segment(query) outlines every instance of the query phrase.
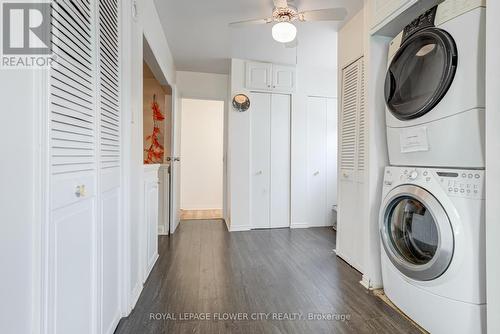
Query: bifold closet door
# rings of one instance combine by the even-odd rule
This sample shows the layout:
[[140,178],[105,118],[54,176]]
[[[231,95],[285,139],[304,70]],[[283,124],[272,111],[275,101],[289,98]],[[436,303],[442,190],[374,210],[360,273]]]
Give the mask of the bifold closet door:
[[309,223],[313,226],[323,226],[327,224],[327,204],[326,200],[327,188],[327,176],[326,178],[327,165],[327,99],[320,97],[309,97],[307,105],[308,129],[308,200]]
[[48,229],[48,251],[47,276],[48,280],[47,311],[47,332],[57,334],[76,333],[87,334],[96,332],[97,324],[97,315],[95,311],[97,300],[97,228],[97,125],[98,121],[95,102],[95,65],[93,34],[93,4],[89,1],[59,1],[52,1],[52,49],[56,57],[55,64],[50,70],[49,107],[50,200],[50,217]]
[[48,288],[46,317],[48,333],[62,334],[71,333],[113,333],[120,318],[120,254],[119,243],[121,212],[121,124],[120,107],[119,6],[117,0],[86,0],[70,1],[58,0],[52,2],[52,48],[55,55],[55,64],[50,70],[50,85],[49,89],[50,111],[49,149],[50,153],[50,216],[48,239],[48,264],[47,268]]
[[333,221],[333,206],[337,204],[337,114],[336,99],[323,97],[308,97],[307,104],[308,130],[308,218],[310,226],[324,226],[331,225]]
[[120,318],[120,257],[119,240],[121,216],[121,133],[120,88],[119,7],[118,0],[98,0],[97,27],[99,34],[98,52],[99,140],[99,183],[100,235],[100,268],[99,272],[100,290],[100,321],[99,332],[105,334],[112,334]]
[[251,121],[251,147],[250,176],[251,200],[250,198],[251,223],[254,228],[270,228],[270,187],[271,145],[271,130],[270,126],[271,114],[271,94],[261,93],[253,93],[251,96],[251,109],[249,109]]
[[277,228],[288,227],[290,224],[290,130],[290,118],[291,104],[289,95],[272,94],[271,99],[270,128],[270,189],[270,228]]
[[250,165],[251,197],[250,202],[251,220],[253,228],[277,228],[289,226],[290,198],[290,111],[291,103],[289,95],[261,93],[252,93],[251,98],[251,107],[250,111],[251,123],[251,158]]

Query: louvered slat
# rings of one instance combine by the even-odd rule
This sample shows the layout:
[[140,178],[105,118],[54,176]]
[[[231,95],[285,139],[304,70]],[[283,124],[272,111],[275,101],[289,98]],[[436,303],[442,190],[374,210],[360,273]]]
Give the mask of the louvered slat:
[[100,80],[99,84],[100,124],[100,164],[102,169],[119,168],[120,164],[120,117],[119,102],[120,98],[119,83],[119,69],[118,14],[118,2],[111,0],[99,0],[98,22],[99,36],[99,68]]
[[96,169],[95,134],[95,108],[94,103],[92,42],[90,36],[92,35],[91,18],[92,14],[88,2],[82,1],[54,0],[52,4],[52,49],[57,58],[56,64],[50,71],[50,121],[51,171],[52,175],[77,173],[84,171],[91,171]]

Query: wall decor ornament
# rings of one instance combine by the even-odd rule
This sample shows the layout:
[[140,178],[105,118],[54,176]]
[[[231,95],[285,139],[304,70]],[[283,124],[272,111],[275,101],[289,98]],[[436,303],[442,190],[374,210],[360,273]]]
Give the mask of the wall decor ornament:
[[153,95],[153,101],[151,105],[152,110],[153,124],[153,132],[144,139],[147,141],[152,141],[148,149],[145,149],[146,154],[146,158],[144,161],[145,164],[163,163],[164,149],[163,145],[160,144],[159,137],[161,133],[160,127],[159,123],[163,121],[165,117],[161,112],[159,105],[156,100],[156,95]]
[[248,97],[244,94],[238,94],[234,96],[232,101],[232,105],[235,110],[239,112],[243,112],[247,111],[250,107],[250,101]]

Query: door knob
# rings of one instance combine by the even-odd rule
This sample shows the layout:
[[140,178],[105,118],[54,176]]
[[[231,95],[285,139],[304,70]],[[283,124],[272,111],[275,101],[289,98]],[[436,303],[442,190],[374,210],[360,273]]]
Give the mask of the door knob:
[[76,186],[75,196],[78,198],[83,197],[87,194],[86,193],[85,185],[80,185]]
[[312,174],[315,176],[316,176],[320,174],[320,173],[321,172],[317,171]]
[[263,173],[263,171],[261,170],[257,172],[256,171],[256,175],[262,175]]

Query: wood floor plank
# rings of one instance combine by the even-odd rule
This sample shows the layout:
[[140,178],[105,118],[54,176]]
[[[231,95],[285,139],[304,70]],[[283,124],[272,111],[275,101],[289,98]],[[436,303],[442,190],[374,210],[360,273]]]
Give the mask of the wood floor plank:
[[[174,236],[160,236],[159,241],[160,257],[145,285],[136,307],[129,317],[122,319],[115,333],[119,334],[182,333],[236,333],[252,334],[353,333],[357,334],[386,333],[421,333],[409,321],[359,284],[361,275],[333,253],[335,246],[335,232],[330,228],[314,228],[301,230],[279,229],[229,233],[222,220],[183,220]],[[212,319],[206,320],[180,318],[180,313],[199,314],[207,312]],[[150,314],[171,314],[177,319],[158,320],[150,318]],[[222,314],[244,314],[248,319],[221,319]],[[326,320],[320,317],[329,315],[338,318]],[[286,320],[280,319],[279,314],[289,316]],[[258,314],[263,315],[258,319],[249,319]],[[216,313],[220,315],[219,319],[214,319]],[[290,318],[297,313],[297,319]]]

